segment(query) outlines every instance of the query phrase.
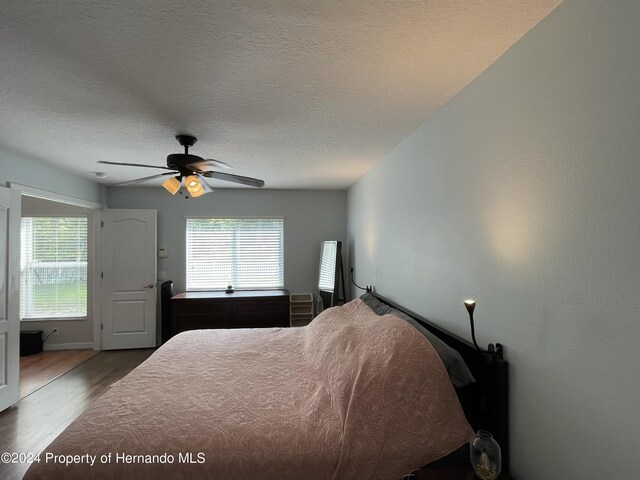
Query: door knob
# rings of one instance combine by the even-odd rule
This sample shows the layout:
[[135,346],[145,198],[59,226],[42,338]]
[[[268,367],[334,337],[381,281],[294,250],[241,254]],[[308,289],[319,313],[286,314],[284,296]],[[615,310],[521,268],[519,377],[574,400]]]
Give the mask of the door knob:
[[152,283],[149,284],[144,287],[145,288],[154,288],[155,285]]

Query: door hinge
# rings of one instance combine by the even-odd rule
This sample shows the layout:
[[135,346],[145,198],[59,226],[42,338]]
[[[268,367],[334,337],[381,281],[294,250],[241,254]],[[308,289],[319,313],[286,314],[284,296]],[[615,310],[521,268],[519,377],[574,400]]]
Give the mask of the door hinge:
[[101,272],[101,279],[105,278],[104,277],[104,272]]
[[103,229],[104,225],[104,221],[101,221],[101,226]]
[[103,325],[101,322],[101,330],[103,330]]

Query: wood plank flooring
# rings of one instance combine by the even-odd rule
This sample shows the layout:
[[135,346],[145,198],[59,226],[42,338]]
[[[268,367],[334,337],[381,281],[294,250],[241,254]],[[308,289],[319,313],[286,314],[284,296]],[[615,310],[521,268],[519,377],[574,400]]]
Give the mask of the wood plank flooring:
[[[87,408],[91,401],[100,396],[116,382],[151,355],[155,349],[104,351],[19,401],[16,405],[0,413],[0,452],[16,452],[20,453],[41,452],[76,418]],[[20,480],[29,466],[25,464],[0,464],[0,480]]]
[[84,349],[80,350],[45,351],[34,355],[24,356],[20,357],[20,400],[56,378],[71,370],[99,353],[100,352],[90,349]]

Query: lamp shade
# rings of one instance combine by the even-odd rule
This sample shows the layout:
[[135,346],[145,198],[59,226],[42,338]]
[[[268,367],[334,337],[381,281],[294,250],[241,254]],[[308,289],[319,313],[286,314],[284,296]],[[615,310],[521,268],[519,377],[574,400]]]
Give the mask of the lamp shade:
[[203,189],[200,180],[195,176],[192,175],[187,177],[185,182],[188,190],[192,197],[197,195]]
[[175,195],[180,188],[181,184],[181,183],[178,177],[172,177],[168,179],[162,184],[164,188],[168,191],[173,195]]
[[186,178],[185,183],[187,188],[190,192],[193,190],[197,190],[201,185],[200,181],[198,177],[194,175],[191,175]]
[[207,183],[201,178],[197,175],[192,175],[186,178],[186,182],[187,188],[192,198],[196,198],[213,191]]
[[475,309],[476,303],[477,303],[476,300],[472,299],[468,299],[464,301],[465,306],[469,314],[472,315]]
[[200,196],[205,193],[201,181],[196,175],[192,175],[187,177],[185,182],[188,190],[192,197],[196,197]]

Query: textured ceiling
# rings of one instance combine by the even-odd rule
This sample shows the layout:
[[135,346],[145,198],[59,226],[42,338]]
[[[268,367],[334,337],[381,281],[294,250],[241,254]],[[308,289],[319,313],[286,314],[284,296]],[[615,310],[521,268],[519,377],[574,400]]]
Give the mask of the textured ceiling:
[[[93,171],[107,172],[106,184],[152,175],[157,170],[97,165],[96,160],[164,164],[167,154],[181,151],[173,135],[188,132],[200,138],[191,153],[232,163],[236,173],[265,179],[268,188],[347,188],[432,113],[455,95],[558,4],[561,0],[312,0],[188,0],[3,0],[0,9],[0,149],[50,162],[93,180]],[[214,186],[236,186],[214,182]]]

